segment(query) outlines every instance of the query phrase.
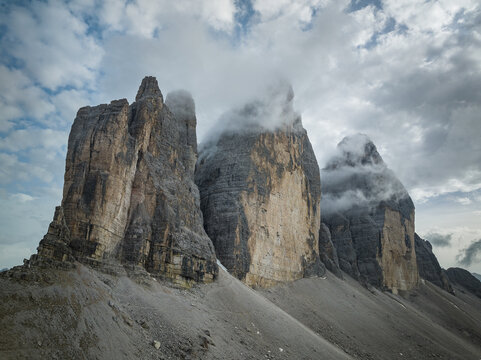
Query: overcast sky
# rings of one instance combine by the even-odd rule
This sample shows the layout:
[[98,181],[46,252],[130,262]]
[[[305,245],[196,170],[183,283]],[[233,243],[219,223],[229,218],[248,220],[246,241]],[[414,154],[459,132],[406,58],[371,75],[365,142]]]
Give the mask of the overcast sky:
[[295,92],[294,106],[301,114],[321,168],[333,152],[336,145],[344,136],[362,132],[372,139],[386,162],[408,189],[416,205],[416,231],[423,237],[430,239],[442,267],[460,266],[481,274],[481,91],[481,6],[478,0],[351,0],[238,0],[183,0],[171,1],[127,0],[20,1],[0,0],[0,268],[14,266],[34,252],[61,200],[68,133],[78,108],[125,97],[131,102],[144,75],[156,75],[163,94],[181,88],[190,90],[196,102],[199,141],[205,138],[223,112],[257,96],[260,88],[280,76],[289,79]]

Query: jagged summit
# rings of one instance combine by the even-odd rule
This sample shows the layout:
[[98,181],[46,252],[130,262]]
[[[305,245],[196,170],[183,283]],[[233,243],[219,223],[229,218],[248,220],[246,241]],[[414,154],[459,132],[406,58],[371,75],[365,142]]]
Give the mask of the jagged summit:
[[193,181],[196,155],[195,115],[193,101],[175,102],[176,94],[170,97],[173,111],[163,104],[162,96],[155,77],[144,77],[135,101],[130,107],[126,99],[114,101],[109,105],[81,108],[73,124],[69,138],[62,205],[56,210],[56,214],[48,233],[40,243],[37,257],[62,261],[73,259],[92,264],[116,263],[171,279],[181,284],[197,281],[211,281],[218,273],[213,245],[203,229],[198,190]]
[[341,166],[349,166],[353,167],[363,165],[375,165],[386,166],[376,147],[372,141],[367,135],[359,133],[351,136],[345,137],[343,139],[338,145],[339,154],[327,164],[326,169],[332,169]]
[[[293,92],[289,85],[273,90],[266,98],[271,100],[247,105],[241,110],[230,113],[236,120],[236,127],[223,132],[210,148],[204,147],[200,151],[196,174],[196,182],[199,186],[205,229],[215,245],[217,256],[225,267],[235,276],[251,286],[265,287],[324,272],[319,259],[318,246],[320,219],[320,185],[319,170],[314,153],[306,132],[302,127],[300,120],[293,126],[294,113],[292,109]],[[276,128],[265,123],[271,120],[275,120]]]
[[155,77],[151,76],[146,76],[142,81],[136,96],[136,101],[138,101],[142,99],[142,98],[151,97],[160,97],[162,102],[163,101],[163,97],[158,85],[157,79]]
[[402,201],[402,210],[407,218],[414,205],[406,189],[393,172],[387,167],[373,142],[365,134],[358,134],[343,139],[337,146],[337,152],[322,170],[323,189],[324,197],[322,205],[324,215],[339,211],[344,211],[352,209],[363,208],[367,206],[375,208],[380,203],[389,203],[391,207],[397,208]]
[[412,289],[418,282],[418,273],[416,259],[414,237],[414,205],[405,188],[390,169],[386,166],[373,143],[366,135],[359,134],[354,136],[345,138],[338,144],[338,153],[321,172],[323,187],[322,209],[323,219],[329,229],[332,241],[337,250],[340,268],[354,277],[379,287],[383,287],[394,291]]
[[243,133],[252,133],[256,134],[268,131],[272,132],[281,129],[288,129],[291,131],[303,131],[302,121],[300,115],[295,111],[293,106],[294,92],[290,83],[284,80],[278,80],[266,87],[262,94],[240,106],[232,109],[222,114],[215,126],[215,130],[202,146],[207,147],[212,146],[223,135],[233,135]]

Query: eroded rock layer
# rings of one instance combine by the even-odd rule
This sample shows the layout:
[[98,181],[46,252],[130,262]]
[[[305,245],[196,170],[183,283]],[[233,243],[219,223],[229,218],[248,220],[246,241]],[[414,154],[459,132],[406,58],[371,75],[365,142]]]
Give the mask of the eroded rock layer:
[[453,294],[454,292],[445,270],[441,268],[437,259],[432,250],[432,246],[428,240],[424,240],[415,233],[415,242],[416,258],[420,277],[431,282],[436,285]]
[[[201,194],[201,206],[204,217],[204,226],[215,247],[217,256],[230,272],[250,286],[265,287],[324,272],[319,260],[318,243],[320,220],[320,181],[318,165],[306,132],[303,128],[299,116],[292,111],[293,90],[289,87],[276,94],[281,101],[269,100],[250,104],[227,115],[225,121],[235,121],[234,127],[229,127],[216,139],[209,144],[200,152],[195,179]],[[280,125],[271,127],[273,119]],[[234,128],[241,122],[245,128]],[[280,118],[270,119],[273,113]],[[273,110],[272,104],[278,105]]]
[[57,210],[49,232],[39,245],[38,256],[63,260],[70,255],[79,260],[103,262],[114,261],[145,269],[151,273],[167,277],[181,283],[192,281],[211,281],[217,273],[217,268],[214,250],[210,240],[203,229],[198,190],[193,181],[197,150],[195,130],[196,123],[194,102],[188,93],[180,92],[169,94],[165,105],[155,77],[146,77],[142,82],[134,103],[130,106],[125,99],[114,101],[109,105],[80,108],[73,124],[69,138],[62,205]]
[[365,135],[359,135],[344,139],[338,146],[339,154],[331,160],[322,172],[323,184],[323,220],[329,228],[332,241],[337,251],[340,268],[360,281],[393,291],[410,289],[418,284],[418,276],[414,239],[414,205],[404,187],[384,163],[375,146]]

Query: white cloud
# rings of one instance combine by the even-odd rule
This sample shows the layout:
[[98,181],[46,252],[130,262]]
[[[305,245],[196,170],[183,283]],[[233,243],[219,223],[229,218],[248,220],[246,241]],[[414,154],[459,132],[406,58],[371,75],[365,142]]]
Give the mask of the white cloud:
[[99,11],[100,18],[104,24],[108,26],[109,31],[115,31],[145,38],[153,38],[158,31],[162,31],[167,28],[179,18],[187,17],[193,20],[197,18],[201,20],[214,29],[221,31],[231,32],[234,25],[234,14],[236,10],[233,0],[207,0],[203,1],[193,0],[174,2],[167,0],[156,1],[146,0],[136,0],[132,1],[120,0],[109,0],[104,2]]
[[44,87],[53,90],[63,86],[83,87],[87,83],[94,82],[96,75],[96,68],[103,55],[103,51],[94,38],[87,34],[87,24],[80,18],[75,16],[63,2],[53,0],[46,2],[33,1],[30,8],[12,6],[10,12],[2,14],[0,18],[0,23],[6,26],[9,36],[2,39],[2,48],[10,55],[22,62],[26,72],[30,77]]
[[[294,106],[302,115],[321,168],[344,136],[359,132],[369,134],[386,162],[402,180],[419,206],[417,213],[423,222],[422,212],[439,196],[457,191],[471,191],[481,187],[481,120],[481,31],[479,1],[383,1],[383,10],[368,6],[357,12],[347,13],[348,0],[338,1],[253,1],[256,16],[239,39],[234,36],[236,8],[233,1],[147,1],[143,0],[71,1],[67,4],[52,0],[44,2],[34,1],[24,7],[9,5],[10,12],[0,15],[0,20],[7,30],[0,43],[5,54],[0,64],[0,131],[7,132],[0,142],[0,147],[10,152],[0,154],[0,184],[25,181],[62,182],[66,133],[78,107],[124,97],[133,100],[141,78],[146,75],[156,75],[163,93],[180,88],[191,91],[196,102],[199,140],[203,139],[223,112],[258,95],[260,89],[279,74],[291,79],[296,94]],[[472,208],[469,216],[456,218],[457,223],[472,222]],[[40,129],[27,121],[30,116],[47,129]],[[14,193],[30,193],[24,189],[15,189]],[[388,24],[392,31],[383,33]]]
[[6,132],[15,124],[11,121],[17,118],[30,116],[31,117],[41,118],[54,111],[54,107],[50,102],[45,92],[38,87],[23,73],[19,70],[14,69],[10,69],[0,63],[0,132]]
[[29,202],[30,201],[35,200],[35,198],[30,195],[22,193],[16,193],[11,195],[11,199],[12,199],[21,203]]
[[0,150],[7,150],[11,152],[16,152],[27,149],[40,147],[50,151],[59,151],[67,144],[68,132],[66,131],[60,131],[49,129],[27,128],[13,131],[7,136],[3,138],[0,144]]
[[48,225],[52,218],[54,206],[59,203],[61,196],[61,190],[57,188],[52,188],[42,196],[34,196],[27,194],[19,193],[8,196],[0,193],[0,200],[3,204],[0,208],[0,227],[2,230],[0,234],[0,268],[9,267],[22,264],[22,260],[29,257],[34,253],[39,242],[48,229]]

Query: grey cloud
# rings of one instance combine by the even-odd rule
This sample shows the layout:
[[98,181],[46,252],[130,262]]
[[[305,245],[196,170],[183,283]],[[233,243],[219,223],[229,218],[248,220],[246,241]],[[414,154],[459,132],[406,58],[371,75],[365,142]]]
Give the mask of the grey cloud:
[[451,246],[452,236],[454,234],[446,234],[444,235],[439,233],[433,232],[431,232],[425,235],[424,234],[424,238],[429,241],[432,245],[439,247],[447,247]]
[[338,145],[338,151],[321,172],[321,179],[323,194],[321,201],[322,213],[327,214],[359,207],[374,207],[384,201],[397,201],[410,197],[404,187],[391,170],[384,163],[375,146],[367,136],[362,134],[358,134],[353,136],[344,138]]
[[460,252],[457,257],[457,260],[460,265],[469,266],[476,264],[481,262],[481,239],[477,240],[472,243],[465,249]]

